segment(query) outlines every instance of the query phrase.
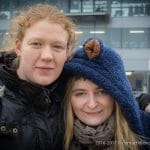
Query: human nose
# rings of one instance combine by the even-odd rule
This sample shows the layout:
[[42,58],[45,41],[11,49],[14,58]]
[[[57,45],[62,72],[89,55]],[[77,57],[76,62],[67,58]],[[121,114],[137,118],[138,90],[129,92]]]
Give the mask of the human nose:
[[97,107],[97,101],[95,97],[93,96],[95,95],[90,95],[89,98],[87,105],[90,109],[95,109],[93,108]]
[[52,60],[53,58],[53,54],[52,50],[50,46],[44,46],[46,47],[42,50],[41,57],[42,60]]

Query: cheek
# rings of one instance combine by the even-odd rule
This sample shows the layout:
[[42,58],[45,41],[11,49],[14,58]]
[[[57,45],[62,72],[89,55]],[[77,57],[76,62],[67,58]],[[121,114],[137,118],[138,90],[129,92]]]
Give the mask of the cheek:
[[57,62],[57,64],[61,65],[62,67],[67,59],[67,54],[65,53],[67,52],[55,55],[55,59]]
[[106,108],[104,109],[108,112],[112,112],[114,108],[114,101],[109,97],[105,98],[102,102],[101,100],[101,104]]
[[107,109],[111,115],[112,111],[113,113],[114,107],[114,102],[111,101],[110,103],[110,100],[107,106]]
[[72,99],[71,101],[71,105],[74,112],[77,113],[82,109],[83,105],[83,104],[76,99]]
[[39,57],[35,54],[31,53],[32,52],[26,53],[25,52],[23,53],[22,54],[20,58],[20,67],[21,65],[23,69],[24,68],[26,70],[30,70],[30,72],[32,68],[33,70],[36,65],[38,58]]
[[25,60],[26,62],[30,61],[28,62],[34,62],[40,60],[41,55],[41,51],[32,49],[30,48],[27,49],[27,50],[22,53],[22,56]]
[[22,53],[22,57],[21,55],[20,60],[21,61],[24,63],[26,64],[24,65],[28,65],[26,66],[30,65],[35,61],[36,57],[31,53]]

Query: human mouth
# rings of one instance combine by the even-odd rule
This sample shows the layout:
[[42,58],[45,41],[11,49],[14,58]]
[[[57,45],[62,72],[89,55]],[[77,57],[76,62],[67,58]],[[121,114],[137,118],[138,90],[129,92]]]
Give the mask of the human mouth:
[[40,71],[46,73],[54,69],[54,67],[51,67],[47,66],[49,67],[45,66],[41,66],[39,67],[35,67]]
[[89,112],[85,112],[89,115],[94,115],[99,114],[103,111],[102,110],[100,111]]

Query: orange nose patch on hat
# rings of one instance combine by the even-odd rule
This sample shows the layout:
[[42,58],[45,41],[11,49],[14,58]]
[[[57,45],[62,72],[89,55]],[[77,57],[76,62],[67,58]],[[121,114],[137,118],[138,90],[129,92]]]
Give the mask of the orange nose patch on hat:
[[86,53],[89,59],[92,59],[98,56],[100,52],[100,44],[98,40],[94,39],[91,40],[86,43],[85,44],[83,48],[85,53]]

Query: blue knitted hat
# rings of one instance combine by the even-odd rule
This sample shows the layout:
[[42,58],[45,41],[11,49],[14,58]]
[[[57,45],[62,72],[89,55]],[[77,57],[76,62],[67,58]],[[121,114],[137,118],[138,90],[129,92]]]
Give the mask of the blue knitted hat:
[[[143,125],[146,127],[145,123],[147,120],[147,116],[145,117],[144,115],[144,124],[141,118],[141,113],[139,109],[139,107],[133,95],[131,86],[125,73],[124,66],[122,61],[119,55],[113,50],[103,45],[102,41],[100,39],[96,39],[90,38],[92,39],[89,39],[84,43],[83,48],[78,49],[75,53],[72,59],[66,62],[64,68],[64,72],[70,75],[80,75],[92,81],[96,84],[104,89],[118,104],[121,108],[132,130],[136,133],[144,136],[143,130]],[[150,130],[145,132],[149,132],[148,135],[150,138]],[[148,127],[145,129],[150,129],[150,127]],[[150,121],[150,117],[149,115],[149,119]]]

